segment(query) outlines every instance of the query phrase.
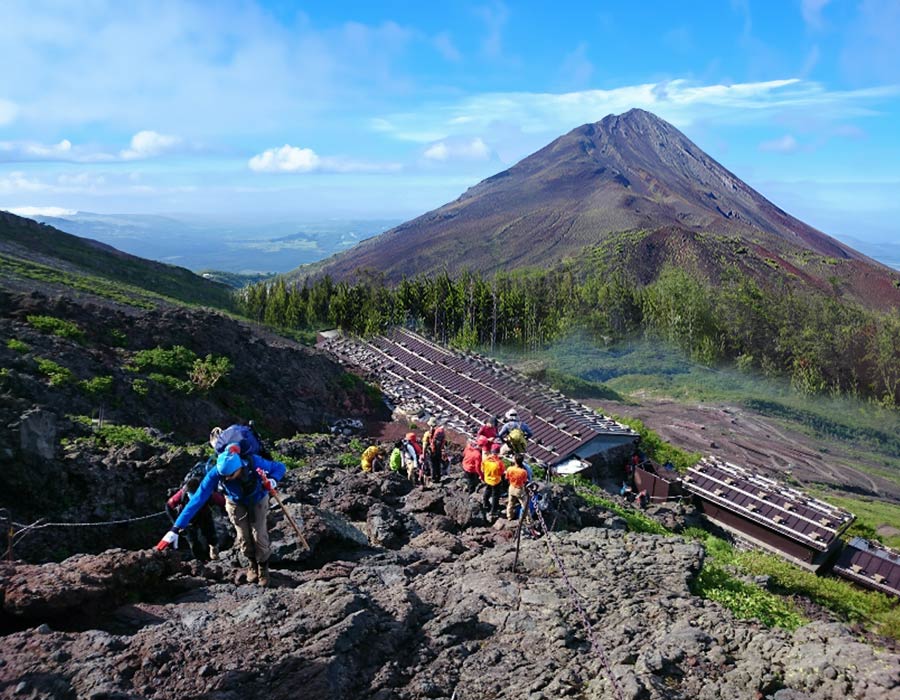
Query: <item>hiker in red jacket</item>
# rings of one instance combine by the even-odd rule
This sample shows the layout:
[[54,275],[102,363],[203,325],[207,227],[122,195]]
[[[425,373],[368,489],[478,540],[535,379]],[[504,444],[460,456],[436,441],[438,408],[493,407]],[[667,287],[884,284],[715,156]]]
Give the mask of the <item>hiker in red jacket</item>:
[[467,493],[472,494],[477,488],[478,484],[482,477],[482,453],[483,445],[490,444],[486,438],[479,438],[479,441],[469,440],[464,450],[462,460],[462,466],[466,478],[467,486]]

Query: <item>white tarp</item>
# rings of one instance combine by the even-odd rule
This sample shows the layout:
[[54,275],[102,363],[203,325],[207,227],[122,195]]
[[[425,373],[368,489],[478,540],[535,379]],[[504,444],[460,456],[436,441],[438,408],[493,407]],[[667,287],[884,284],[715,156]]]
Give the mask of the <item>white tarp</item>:
[[560,476],[577,474],[590,468],[591,464],[587,461],[576,458],[570,458],[554,467],[554,472]]

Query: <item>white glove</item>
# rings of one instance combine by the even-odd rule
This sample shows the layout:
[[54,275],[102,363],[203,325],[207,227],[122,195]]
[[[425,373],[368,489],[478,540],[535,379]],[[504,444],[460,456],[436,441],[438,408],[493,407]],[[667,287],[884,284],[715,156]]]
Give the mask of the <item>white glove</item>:
[[272,478],[268,479],[271,489],[273,491],[277,489],[278,484],[276,480]]
[[170,530],[163,537],[156,547],[157,550],[162,551],[171,546],[173,548],[177,548],[177,544],[179,538],[178,534]]

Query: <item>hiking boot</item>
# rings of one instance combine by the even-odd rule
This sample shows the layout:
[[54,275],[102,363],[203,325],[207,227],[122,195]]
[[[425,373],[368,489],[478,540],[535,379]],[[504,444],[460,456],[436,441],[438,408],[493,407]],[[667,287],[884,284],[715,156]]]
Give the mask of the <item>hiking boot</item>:
[[209,556],[210,560],[217,560],[219,555],[219,548],[215,545],[209,545]]
[[264,587],[268,587],[269,583],[269,569],[268,562],[264,562],[259,564],[258,568],[259,574],[259,586]]
[[247,569],[246,573],[247,583],[256,583],[259,577],[257,561],[251,560]]

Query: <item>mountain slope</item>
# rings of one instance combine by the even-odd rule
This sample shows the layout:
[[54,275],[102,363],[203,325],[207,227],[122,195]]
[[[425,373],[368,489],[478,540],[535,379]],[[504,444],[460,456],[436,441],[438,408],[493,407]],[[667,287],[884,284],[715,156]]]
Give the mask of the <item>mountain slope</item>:
[[100,242],[79,237],[10,213],[0,211],[0,263],[5,273],[22,272],[28,267],[34,275],[35,266],[44,266],[73,275],[86,275],[143,290],[154,296],[164,296],[184,303],[205,305],[225,309],[233,308],[232,294],[226,286],[203,278],[184,268],[151,261],[128,254]]
[[828,289],[831,276],[842,280],[845,294],[866,300],[869,294],[856,287],[856,279],[877,276],[888,297],[876,301],[876,305],[891,305],[900,300],[893,283],[896,273],[784,212],[710,157],[670,124],[643,110],[632,110],[620,116],[611,115],[596,123],[578,127],[510,168],[479,183],[456,200],[325,261],[317,270],[340,279],[351,277],[359,267],[380,270],[391,280],[421,272],[428,273],[446,269],[452,274],[467,268],[487,272],[530,266],[547,267],[571,257],[580,257],[585,247],[595,247],[613,234],[642,230],[677,236],[710,233],[730,238],[775,260],[811,254],[831,262],[825,274],[811,273],[816,289]]

